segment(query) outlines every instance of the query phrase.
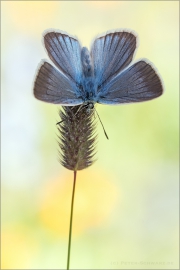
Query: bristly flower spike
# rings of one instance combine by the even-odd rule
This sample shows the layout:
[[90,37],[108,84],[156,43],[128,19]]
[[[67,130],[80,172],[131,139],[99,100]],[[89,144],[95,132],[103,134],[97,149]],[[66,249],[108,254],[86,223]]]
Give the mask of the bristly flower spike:
[[59,138],[59,143],[60,150],[59,152],[60,156],[59,160],[62,165],[66,168],[70,170],[76,171],[84,169],[92,165],[94,161],[95,149],[96,140],[97,136],[95,132],[96,123],[94,119],[94,110],[88,111],[86,106],[72,106],[74,107],[68,106],[62,106],[63,110],[59,110],[59,115],[62,121],[58,124]]

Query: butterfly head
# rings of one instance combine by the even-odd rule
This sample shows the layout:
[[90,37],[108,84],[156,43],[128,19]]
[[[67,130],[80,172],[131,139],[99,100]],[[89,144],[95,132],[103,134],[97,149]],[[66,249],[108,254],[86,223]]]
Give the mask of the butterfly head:
[[86,108],[86,110],[87,114],[89,114],[93,111],[94,107],[94,103],[92,102],[87,102],[87,105],[85,102],[86,106],[85,104]]

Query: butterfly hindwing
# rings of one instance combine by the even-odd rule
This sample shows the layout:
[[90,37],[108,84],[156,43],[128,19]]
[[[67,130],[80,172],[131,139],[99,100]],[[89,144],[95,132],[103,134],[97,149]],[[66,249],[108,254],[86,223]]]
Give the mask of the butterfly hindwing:
[[44,35],[44,44],[48,54],[50,58],[57,67],[70,79],[79,84],[80,84],[82,76],[81,52],[81,47],[79,41],[75,38],[71,37],[67,34],[62,33],[53,31],[49,32]]
[[69,106],[73,106],[77,105],[82,104],[82,99],[78,97],[77,92],[78,94],[78,89],[76,88],[76,84],[72,81],[70,80],[60,72],[53,67],[52,65],[47,62],[43,62],[38,71],[36,77],[34,84],[34,89],[33,89],[35,97],[40,100],[43,101],[51,103],[64,105]]
[[116,76],[110,81],[107,83],[99,94],[98,103],[112,105],[124,103],[139,102],[150,100],[159,96],[162,94],[163,90],[162,84],[159,76],[151,65],[145,61],[141,60],[128,68],[121,73]]
[[136,47],[136,38],[134,34],[127,32],[120,31],[118,32],[110,33],[95,39],[91,49],[91,54],[92,60],[94,67],[94,74],[96,83],[100,89],[102,84],[108,81],[122,70],[127,67],[132,60]]

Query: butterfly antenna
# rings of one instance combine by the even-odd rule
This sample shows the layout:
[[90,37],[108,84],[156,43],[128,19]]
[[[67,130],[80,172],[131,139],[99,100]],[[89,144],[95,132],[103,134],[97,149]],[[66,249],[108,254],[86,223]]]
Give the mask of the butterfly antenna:
[[104,131],[104,133],[107,139],[109,139],[104,127],[102,122],[100,118],[96,109],[95,110],[95,106],[94,108],[99,119],[101,124]]

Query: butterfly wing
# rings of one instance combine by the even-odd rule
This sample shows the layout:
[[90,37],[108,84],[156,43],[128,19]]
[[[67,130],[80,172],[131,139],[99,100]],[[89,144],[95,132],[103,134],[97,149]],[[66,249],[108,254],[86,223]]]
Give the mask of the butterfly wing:
[[49,32],[44,35],[44,44],[48,54],[50,58],[57,67],[70,79],[79,84],[80,84],[82,77],[82,73],[81,52],[81,47],[79,41],[75,38],[71,37],[67,34],[62,33],[53,31]]
[[38,71],[36,77],[34,84],[34,89],[33,89],[35,97],[40,100],[43,101],[56,104],[60,104],[66,106],[71,106],[78,105],[83,103],[82,99],[78,97],[77,92],[78,94],[78,90],[76,84],[76,83],[69,79],[63,74],[59,71],[55,69],[52,65],[47,62],[43,62]]
[[92,60],[94,67],[94,71],[95,81],[99,92],[103,83],[105,83],[122,70],[127,67],[132,60],[136,47],[136,37],[131,33],[120,31],[122,32],[116,32],[107,34],[96,39],[93,44],[91,50],[91,54]]
[[140,102],[150,100],[159,96],[162,94],[163,90],[162,84],[159,76],[156,72],[154,68],[147,61],[141,60],[128,68],[116,76],[110,81],[104,85],[104,87],[98,95],[98,103],[114,105],[123,103]]

